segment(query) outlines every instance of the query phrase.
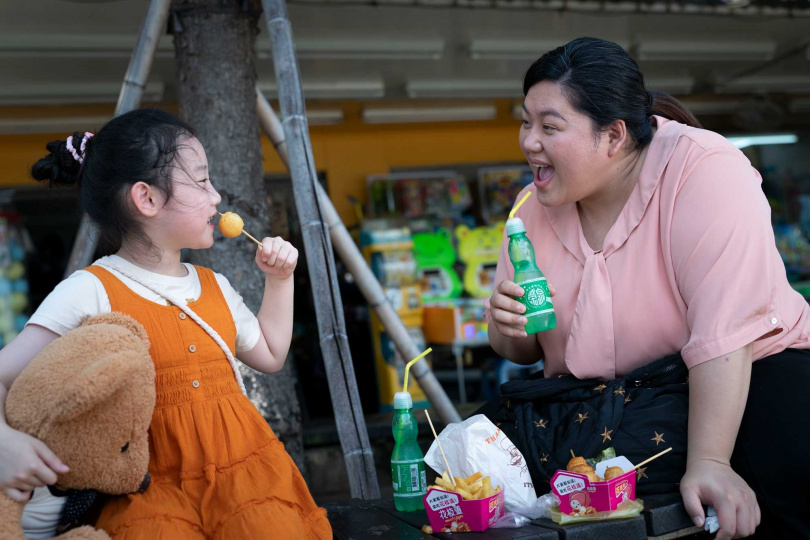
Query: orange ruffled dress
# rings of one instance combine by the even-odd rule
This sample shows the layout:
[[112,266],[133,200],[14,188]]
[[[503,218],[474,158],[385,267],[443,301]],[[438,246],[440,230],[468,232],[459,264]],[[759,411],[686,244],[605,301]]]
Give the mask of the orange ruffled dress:
[[[271,538],[332,539],[332,534],[325,510],[316,506],[298,469],[265,420],[240,389],[225,354],[208,334],[176,306],[162,306],[136,294],[110,272],[96,265],[85,269],[100,279],[109,297],[112,309],[132,316],[145,327],[151,342],[150,352],[156,367],[157,402],[150,429],[150,460],[151,486],[143,493],[114,498],[104,508],[97,524],[116,540],[226,540]],[[212,272],[197,266],[202,291],[200,298],[189,305],[199,316],[215,329],[234,353],[236,329],[228,306]]]

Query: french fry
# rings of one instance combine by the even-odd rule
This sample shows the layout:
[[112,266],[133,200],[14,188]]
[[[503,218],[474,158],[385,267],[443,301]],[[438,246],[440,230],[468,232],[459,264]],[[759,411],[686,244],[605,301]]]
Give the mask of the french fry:
[[445,490],[454,491],[457,489],[452,483],[452,482],[444,480],[443,478],[438,478],[437,476],[436,480],[436,484]]
[[479,493],[482,498],[486,498],[492,496],[494,493],[493,489],[491,485],[490,477],[487,476],[482,479],[482,488]]
[[479,471],[470,476],[465,479],[465,482],[469,485],[475,482],[483,477],[483,474]]
[[490,476],[485,476],[479,471],[467,477],[455,477],[451,478],[445,470],[441,477],[437,477],[434,485],[428,486],[428,489],[438,489],[458,493],[465,500],[477,500],[486,498],[501,492],[501,487],[493,488]]
[[460,494],[462,496],[464,500],[474,500],[476,497],[463,488],[456,488],[456,492]]

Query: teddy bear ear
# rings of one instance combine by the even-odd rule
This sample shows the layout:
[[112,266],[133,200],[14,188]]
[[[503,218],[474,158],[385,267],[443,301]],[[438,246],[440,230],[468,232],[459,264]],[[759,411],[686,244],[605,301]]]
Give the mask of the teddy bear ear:
[[141,324],[131,317],[119,312],[111,312],[91,317],[84,321],[80,326],[87,326],[97,324],[110,324],[123,327],[130,331],[143,341],[148,349],[150,345],[147,333]]
[[143,370],[143,366],[130,350],[117,353],[108,355],[84,368],[71,380],[66,383],[55,397],[54,404],[54,418],[58,421],[68,421],[88,412],[95,407],[106,402],[126,384],[135,384],[138,379],[138,371]]

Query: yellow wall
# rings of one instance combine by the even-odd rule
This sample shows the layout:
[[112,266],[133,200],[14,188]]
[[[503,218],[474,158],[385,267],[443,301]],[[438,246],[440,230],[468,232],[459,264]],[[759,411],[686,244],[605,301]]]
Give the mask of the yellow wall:
[[[510,117],[511,102],[498,102],[498,118],[492,121],[456,122],[425,124],[365,125],[360,121],[361,103],[342,103],[346,121],[336,126],[315,126],[311,128],[311,138],[316,168],[325,173],[331,198],[344,221],[349,225],[357,221],[347,197],[351,195],[362,201],[366,201],[366,177],[371,174],[388,173],[392,167],[429,167],[458,164],[483,163],[497,161],[523,161],[517,142],[519,122]],[[61,134],[0,135],[0,185],[33,185],[28,175],[29,166],[43,155],[45,145],[48,141],[66,136]],[[266,172],[281,173],[286,172],[267,138],[263,138],[264,167]],[[112,106],[89,106],[61,110],[71,116],[112,114]],[[10,109],[0,110],[0,118],[11,118]],[[17,110],[12,113],[18,117],[33,117],[30,111],[24,116]]]

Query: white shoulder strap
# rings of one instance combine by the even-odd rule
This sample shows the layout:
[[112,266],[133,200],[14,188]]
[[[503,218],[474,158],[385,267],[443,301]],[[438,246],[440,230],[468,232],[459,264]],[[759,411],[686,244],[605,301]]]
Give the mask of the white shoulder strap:
[[238,384],[243,394],[247,395],[245,386],[235,358],[227,345],[218,333],[191,309],[185,304],[184,300],[173,298],[162,291],[157,290],[152,284],[146,282],[129,272],[117,266],[106,263],[98,263],[98,265],[118,273],[137,283],[170,302],[185,313],[212,337],[224,352],[231,366]]

